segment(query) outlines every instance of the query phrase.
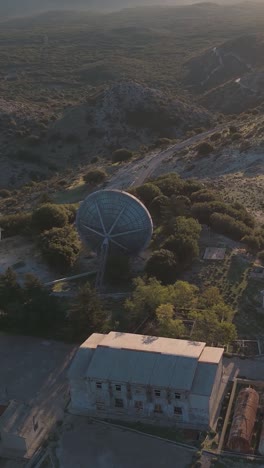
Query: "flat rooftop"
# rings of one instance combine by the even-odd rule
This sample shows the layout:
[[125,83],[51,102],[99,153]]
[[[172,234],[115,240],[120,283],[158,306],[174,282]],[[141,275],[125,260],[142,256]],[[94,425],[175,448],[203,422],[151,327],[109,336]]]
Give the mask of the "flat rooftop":
[[208,247],[207,247],[205,251],[204,258],[206,260],[218,260],[216,261],[224,260],[226,253],[226,248]]
[[198,359],[207,344],[204,343],[185,340],[157,337],[135,334],[114,332],[110,332],[100,343],[97,347],[107,347],[113,349],[120,349],[147,352],[194,358]]

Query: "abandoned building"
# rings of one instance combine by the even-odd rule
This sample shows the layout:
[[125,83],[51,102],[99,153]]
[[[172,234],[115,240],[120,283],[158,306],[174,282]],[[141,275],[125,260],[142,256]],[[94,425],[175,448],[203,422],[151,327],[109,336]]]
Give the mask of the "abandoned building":
[[222,380],[222,364],[223,348],[207,347],[205,343],[183,340],[114,332],[107,334],[93,334],[81,345],[73,361],[68,374],[70,383],[71,403],[71,411],[78,414],[96,415],[98,417],[112,417],[136,420],[148,420],[159,421],[164,424],[181,424],[187,427],[202,428],[212,426],[219,404],[219,392]]

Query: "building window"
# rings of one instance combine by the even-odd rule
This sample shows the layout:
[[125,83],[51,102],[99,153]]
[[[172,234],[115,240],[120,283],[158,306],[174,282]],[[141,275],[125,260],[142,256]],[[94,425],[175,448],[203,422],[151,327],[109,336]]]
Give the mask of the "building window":
[[116,385],[115,387],[116,391],[121,391],[121,385]]
[[101,401],[96,401],[96,408],[98,411],[106,409],[105,408],[105,403]]
[[181,397],[182,396],[178,393],[175,393],[175,399],[180,399]]
[[123,408],[124,406],[123,399],[117,398],[115,400],[115,407],[118,408]]
[[98,389],[102,389],[102,382],[96,382],[96,388]]
[[161,393],[160,390],[154,390],[154,393],[156,397],[160,397]]
[[136,400],[134,404],[135,408],[135,409],[139,410],[143,410],[143,401],[138,400],[137,402]]
[[182,415],[182,408],[180,407],[175,406],[174,409],[174,414],[177,415]]
[[162,406],[159,404],[155,404],[154,409],[154,413],[159,413],[159,414],[163,413]]

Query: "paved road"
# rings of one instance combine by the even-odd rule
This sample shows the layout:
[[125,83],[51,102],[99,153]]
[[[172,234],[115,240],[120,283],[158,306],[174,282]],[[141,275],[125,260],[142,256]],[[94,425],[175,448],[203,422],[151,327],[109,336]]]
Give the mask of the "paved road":
[[186,448],[179,447],[170,443],[126,430],[104,425],[96,422],[91,423],[87,418],[73,416],[66,422],[66,426],[61,436],[59,447],[57,454],[61,468],[152,468],[186,468],[190,465],[192,458],[194,452]]
[[185,140],[183,142],[177,143],[158,153],[157,152],[153,153],[138,161],[133,161],[120,169],[112,178],[108,187],[118,189],[124,189],[130,186],[138,186],[144,183],[153,173],[162,162],[167,158],[173,156],[175,152],[182,150],[205,139],[205,138],[214,133],[223,129],[227,125],[222,125],[215,128],[199,134]]

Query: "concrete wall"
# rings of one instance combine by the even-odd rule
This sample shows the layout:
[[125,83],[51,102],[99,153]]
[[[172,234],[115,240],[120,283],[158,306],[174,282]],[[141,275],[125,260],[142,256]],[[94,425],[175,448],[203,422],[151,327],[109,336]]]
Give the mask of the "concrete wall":
[[209,424],[210,419],[209,414],[209,397],[207,396],[190,394],[189,399],[189,413],[190,421],[194,421],[195,423],[199,423],[199,421],[202,425],[206,425]]
[[212,424],[219,404],[219,390],[221,386],[223,371],[223,359],[221,359],[220,363],[219,363],[214,384],[210,398],[209,404],[209,408],[210,420],[209,418],[210,425]]
[[[171,423],[179,423],[192,424],[194,420],[198,424],[207,425],[209,420],[209,398],[205,397],[195,396],[184,393],[179,394],[176,389],[167,391],[167,389],[156,387],[152,388],[141,386],[130,385],[120,382],[98,382],[91,380],[84,381],[70,381],[71,397],[71,403],[73,411],[83,411],[99,416],[121,417],[126,415],[134,418],[143,419],[155,419],[166,420]],[[159,396],[154,392],[160,392]],[[97,387],[99,383],[100,388]]]

